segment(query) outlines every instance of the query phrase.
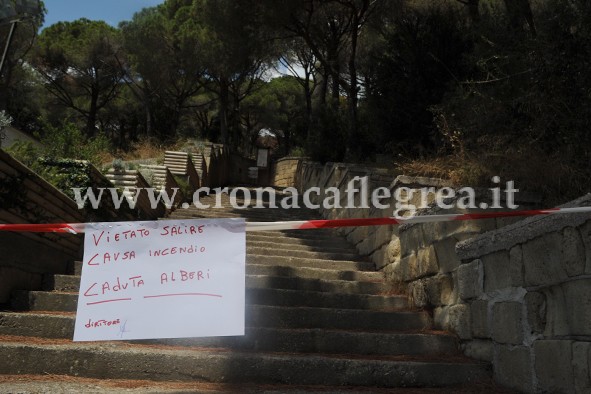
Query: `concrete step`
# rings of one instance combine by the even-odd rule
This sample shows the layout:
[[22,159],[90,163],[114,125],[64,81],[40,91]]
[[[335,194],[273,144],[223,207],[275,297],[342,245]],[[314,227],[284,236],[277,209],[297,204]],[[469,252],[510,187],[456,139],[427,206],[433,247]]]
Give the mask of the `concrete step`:
[[[246,303],[253,305],[264,305],[294,307],[307,307],[330,308],[376,310],[400,310],[408,308],[407,297],[399,295],[389,295],[345,294],[310,291],[262,288],[246,288]],[[31,304],[35,305],[34,310],[75,310],[78,296],[76,292],[40,292],[36,291],[28,292],[16,292],[13,302],[14,309],[25,310],[29,309]],[[47,309],[52,307],[57,309]]]
[[460,358],[454,362],[430,358],[375,358],[367,357],[349,358],[325,355],[303,355],[203,350],[179,349],[175,347],[142,345],[131,345],[127,343],[76,343],[54,340],[24,342],[17,338],[0,338],[0,350],[3,360],[0,364],[0,374],[35,374],[41,371],[48,374],[69,375],[96,378],[123,379],[146,379],[158,381],[176,380],[236,383],[321,385],[344,386],[348,385],[377,387],[442,386],[461,384],[486,378],[490,371],[486,365]]
[[[228,348],[255,351],[267,351],[291,353],[317,353],[371,355],[455,355],[458,351],[458,342],[455,336],[439,332],[426,333],[422,332],[384,332],[308,329],[293,329],[254,327],[246,327],[245,336],[227,337],[189,338],[129,341],[133,343],[140,343],[190,347],[199,347]],[[0,335],[12,335],[61,339],[73,339],[75,318],[74,314],[55,314],[0,312]]]
[[[390,311],[376,310],[326,308],[303,306],[298,307],[254,304],[246,303],[246,320],[248,326],[263,327],[306,328],[360,329],[377,330],[414,330],[430,328],[432,323],[429,315],[423,312]],[[35,311],[72,312],[76,311],[78,295],[73,293],[26,291],[16,291],[13,297],[13,309],[23,311]]]
[[[363,282],[340,280],[331,280],[313,279],[298,277],[288,277],[261,275],[246,275],[246,288],[264,288],[313,291],[318,292],[329,292],[343,294],[367,294],[380,295],[392,293],[392,286],[384,282]],[[47,275],[44,280],[44,290],[48,291],[71,292],[79,291],[80,275]]]

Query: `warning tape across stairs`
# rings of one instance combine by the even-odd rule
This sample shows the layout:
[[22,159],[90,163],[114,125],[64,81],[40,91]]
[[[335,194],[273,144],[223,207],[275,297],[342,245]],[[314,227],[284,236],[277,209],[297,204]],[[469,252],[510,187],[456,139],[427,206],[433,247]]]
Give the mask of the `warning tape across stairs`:
[[[246,222],[246,232],[267,231],[294,230],[351,227],[386,225],[399,225],[404,224],[461,221],[476,220],[498,218],[562,214],[591,213],[591,207],[576,207],[574,208],[554,208],[548,209],[482,213],[454,214],[414,216],[407,218],[384,217],[374,218],[363,218],[295,221],[261,222]],[[83,223],[52,223],[50,224],[0,224],[0,231],[50,233],[69,233],[76,234],[85,232],[87,224]]]

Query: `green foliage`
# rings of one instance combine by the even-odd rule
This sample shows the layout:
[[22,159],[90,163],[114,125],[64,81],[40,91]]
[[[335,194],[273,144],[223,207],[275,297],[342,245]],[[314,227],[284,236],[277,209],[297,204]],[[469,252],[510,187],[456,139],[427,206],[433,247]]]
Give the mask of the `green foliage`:
[[110,143],[106,136],[99,134],[90,138],[86,137],[74,124],[67,122],[60,127],[54,127],[48,124],[46,125],[45,134],[41,139],[43,147],[43,155],[53,158],[65,158],[82,160],[86,160],[98,165],[100,165],[100,155],[110,149]]
[[41,144],[37,146],[27,141],[18,141],[11,147],[7,151],[12,155],[61,191],[73,197],[71,187],[88,187],[90,184],[88,168],[88,163],[99,165],[100,154],[109,149],[109,142],[103,135],[88,139],[72,123],[65,123],[62,127],[57,128],[47,125],[46,133],[41,139]]
[[11,125],[13,120],[3,109],[1,112],[0,110],[0,145],[1,147],[2,138],[3,140],[5,136],[3,130]]
[[83,18],[72,22],[59,22],[43,30],[39,37],[31,60],[36,69],[45,80],[45,86],[59,104],[79,116],[85,125],[87,135],[91,136],[95,135],[97,123],[100,119],[100,113],[117,95],[122,84],[124,72],[120,50],[120,34],[118,30],[101,21],[92,21]]
[[268,129],[274,131],[278,137],[282,153],[287,155],[294,144],[304,145],[306,141],[305,128],[305,100],[300,83],[293,76],[283,76],[272,80],[267,83],[261,83],[241,104],[242,125],[253,146],[252,140],[257,138],[260,129]]
[[328,162],[340,162],[344,161],[346,152],[346,137],[345,133],[348,128],[347,123],[347,118],[342,114],[343,110],[330,107],[318,109],[312,127],[310,137],[306,151],[311,158],[323,163]]
[[371,67],[367,72],[371,82],[367,87],[367,98],[362,108],[362,122],[367,125],[364,131],[365,136],[363,140],[365,153],[374,152],[403,151],[411,153],[433,147],[438,142],[433,139],[434,131],[433,115],[428,108],[440,102],[450,87],[455,85],[465,76],[469,66],[465,64],[464,58],[472,49],[468,28],[464,22],[464,17],[453,8],[432,6],[404,10],[402,16],[396,16],[392,23],[382,29],[382,39],[370,54]]

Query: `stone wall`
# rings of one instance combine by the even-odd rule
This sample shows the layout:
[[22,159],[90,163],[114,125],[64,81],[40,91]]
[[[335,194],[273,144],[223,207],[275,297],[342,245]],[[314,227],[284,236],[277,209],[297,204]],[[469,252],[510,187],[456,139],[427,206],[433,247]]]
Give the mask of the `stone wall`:
[[272,163],[271,168],[271,178],[272,186],[279,187],[291,187],[295,186],[296,182],[296,176],[298,173],[299,168],[304,161],[304,159],[300,158],[296,158],[286,157],[278,160]]
[[[492,363],[497,383],[528,393],[591,393],[591,376],[589,366],[591,362],[591,214],[577,214],[493,219],[389,226],[346,228],[339,230],[366,256],[385,272],[397,289],[406,293],[414,306],[432,311],[436,328],[453,331],[459,337],[463,350],[468,356]],[[295,176],[295,183],[300,193],[315,185],[323,190],[333,187],[341,191],[341,205],[348,203],[343,195],[349,182],[357,176],[368,176],[369,194],[377,187],[388,187],[393,197],[402,186],[411,192],[427,187],[441,188],[448,185],[444,180],[398,176],[388,171],[339,163],[322,164],[302,161]],[[387,211],[374,208],[320,208],[323,218],[353,218],[393,216],[394,196]],[[522,209],[540,209],[540,198],[522,191],[517,193],[515,203]],[[423,215],[475,212],[480,210],[443,209],[432,206],[417,213]],[[477,201],[490,203],[490,189],[477,190]],[[591,206],[591,194],[567,205],[574,206]],[[320,203],[326,195],[312,197],[312,202]],[[410,198],[409,203],[418,204],[417,198]],[[428,201],[433,201],[433,195],[428,195]],[[359,195],[354,204],[359,205]]]
[[[496,381],[524,392],[591,393],[591,380],[589,372],[591,347],[591,213],[533,217],[457,244],[458,267],[454,273],[459,287],[455,306],[460,336],[467,354],[493,363]],[[591,194],[567,205],[574,206],[591,206]]]
[[[428,178],[416,178],[401,176],[397,177],[386,169],[367,167],[342,163],[330,163],[323,165],[313,162],[304,161],[300,164],[295,179],[295,186],[302,193],[312,187],[319,187],[322,192],[318,195],[312,194],[311,202],[321,205],[319,211],[325,219],[367,218],[388,217],[393,215],[395,204],[394,196],[397,189],[401,187],[416,188],[426,186],[438,186],[445,185],[444,181]],[[391,270],[391,265],[399,260],[400,246],[398,239],[398,228],[394,226],[371,226],[369,227],[346,227],[339,230],[352,243],[356,246],[361,255],[366,256],[371,261],[375,263],[378,269]],[[330,188],[335,188],[339,190],[341,208],[325,208],[322,204],[326,196],[325,191]],[[378,188],[388,188],[391,198],[385,199],[380,202],[390,208],[380,209],[373,206],[371,200],[372,192]],[[350,184],[359,189],[363,188],[360,182],[360,178],[367,178],[366,197],[359,193],[354,193],[352,201],[348,201],[347,189]],[[350,205],[358,208],[351,208]]]
[[[398,282],[407,293],[414,307],[432,309],[436,328],[455,331],[462,338],[465,333],[462,319],[456,317],[461,313],[463,306],[458,304],[458,287],[457,272],[461,262],[455,253],[456,244],[486,232],[504,227],[522,219],[521,218],[505,218],[444,222],[435,222],[419,224],[406,224],[398,227],[399,256],[392,256],[393,260],[386,270],[387,276],[393,281]],[[443,209],[432,205],[430,208],[419,210],[418,215],[457,214],[482,212],[482,209]],[[539,208],[539,199],[530,194],[519,192],[515,197],[515,203],[519,206],[519,210]],[[476,189],[476,201],[491,206],[491,192],[487,189]],[[457,198],[444,199],[444,203],[456,206]],[[486,212],[504,211],[508,208],[498,208],[496,209],[487,209]],[[506,207],[506,202],[502,197],[501,206]]]

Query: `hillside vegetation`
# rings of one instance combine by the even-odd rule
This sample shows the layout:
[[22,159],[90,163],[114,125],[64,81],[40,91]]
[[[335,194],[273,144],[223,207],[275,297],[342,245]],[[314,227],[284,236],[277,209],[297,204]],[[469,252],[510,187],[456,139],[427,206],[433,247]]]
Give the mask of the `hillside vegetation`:
[[[57,23],[34,35],[43,17],[18,30],[0,84],[0,104],[17,127],[55,143],[45,154],[105,161],[128,155],[141,140],[144,147],[171,144],[188,137],[222,143],[245,156],[252,156],[261,129],[270,130],[280,142],[276,155],[303,155],[319,161],[384,162],[401,167],[404,173],[445,177],[464,184],[489,185],[492,175],[514,180],[519,188],[543,193],[550,203],[562,202],[589,191],[591,100],[591,3],[583,0],[287,0],[168,0],[159,6],[145,9],[117,27],[86,19]],[[9,26],[2,25],[0,37],[5,37]]]

